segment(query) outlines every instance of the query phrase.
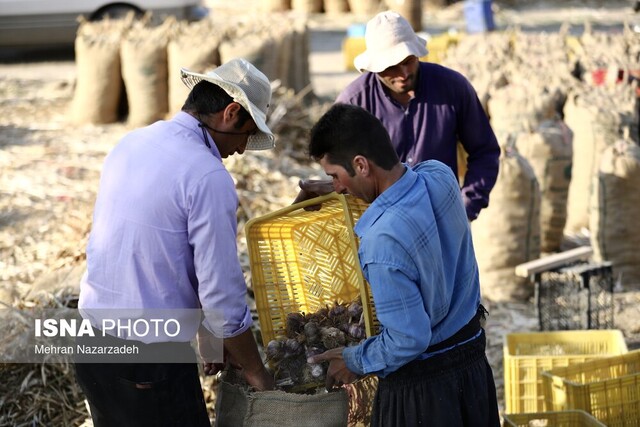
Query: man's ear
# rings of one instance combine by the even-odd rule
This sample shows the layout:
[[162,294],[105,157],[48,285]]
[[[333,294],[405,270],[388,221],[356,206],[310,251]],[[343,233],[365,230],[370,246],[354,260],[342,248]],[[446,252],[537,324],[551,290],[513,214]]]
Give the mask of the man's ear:
[[224,110],[224,118],[226,121],[230,121],[234,119],[238,115],[241,108],[242,108],[239,104],[235,102],[232,102],[226,106]]
[[356,155],[358,156],[355,156],[352,162],[353,167],[356,173],[362,175],[362,176],[366,176],[369,174],[370,166],[369,162],[367,158],[361,155]]

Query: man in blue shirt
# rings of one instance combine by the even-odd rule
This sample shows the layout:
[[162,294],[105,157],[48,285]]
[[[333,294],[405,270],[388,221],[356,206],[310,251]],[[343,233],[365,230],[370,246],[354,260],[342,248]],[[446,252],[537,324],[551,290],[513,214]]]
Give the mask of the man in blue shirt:
[[381,330],[377,335],[368,338],[357,346],[334,349],[309,359],[310,364],[328,360],[327,387],[352,382],[362,375],[375,374],[380,378],[372,418],[372,426],[500,426],[493,374],[485,354],[485,335],[480,323],[485,311],[480,304],[479,278],[469,224],[455,176],[449,167],[436,160],[425,161],[412,168],[400,162],[382,122],[360,107],[337,103],[313,126],[309,147],[310,154],[331,178],[336,192],[351,194],[371,203],[354,228],[360,240],[359,259],[364,276],[370,285]]
[[[475,220],[482,209],[488,206],[490,193],[496,181],[498,173],[500,149],[488,119],[473,87],[462,74],[437,64],[419,61],[420,57],[427,55],[426,41],[415,34],[408,22],[396,12],[387,11],[377,15],[368,22],[365,35],[366,51],[354,59],[355,66],[363,74],[347,86],[335,102],[361,106],[378,118],[386,128],[400,160],[412,166],[424,160],[437,159],[448,166],[458,176],[457,146],[458,140],[468,155],[461,191],[468,219]],[[297,201],[330,191],[318,181],[302,181],[300,185],[302,190]]]
[[[198,334],[200,352],[206,362],[215,349],[211,347],[212,338],[217,331],[231,362],[240,366],[247,382],[258,390],[273,389],[273,379],[264,366],[251,330],[252,318],[246,300],[247,289],[237,252],[237,216],[238,199],[234,182],[221,160],[236,153],[274,147],[274,138],[265,121],[272,90],[268,78],[248,61],[236,58],[205,75],[182,69],[182,80],[191,90],[182,110],[170,120],[158,122],[125,135],[107,156],[103,167],[87,252],[87,271],[81,281],[79,307],[83,315],[149,310],[199,310],[220,312],[222,319],[212,330],[183,327],[177,336],[151,336],[136,344],[151,355],[162,359],[160,363],[75,363],[77,378],[88,399],[94,426],[210,426],[196,363],[165,363],[162,356],[178,348],[195,358],[190,342]],[[108,335],[109,342],[122,345],[136,338]],[[208,362],[204,373],[217,373],[217,367]]]

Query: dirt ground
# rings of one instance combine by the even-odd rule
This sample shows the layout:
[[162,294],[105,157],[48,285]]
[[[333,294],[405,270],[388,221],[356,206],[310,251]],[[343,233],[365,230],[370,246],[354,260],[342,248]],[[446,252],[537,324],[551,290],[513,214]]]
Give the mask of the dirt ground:
[[[91,223],[91,213],[104,157],[123,134],[129,130],[126,123],[78,126],[70,125],[67,119],[75,82],[73,62],[63,56],[62,60],[48,57],[42,61],[4,61],[0,66],[0,300],[7,301],[34,297],[40,292],[49,292],[68,286],[76,290],[84,267],[84,250]],[[318,169],[294,157],[283,155],[297,153],[296,142],[286,139],[300,137],[283,136],[284,151],[260,155],[243,166],[231,159],[228,165],[232,171],[240,171],[239,187],[245,203],[243,210],[247,216],[257,215],[286,206],[295,197],[297,180],[301,177],[318,175]],[[502,358],[504,337],[511,332],[536,331],[538,326],[534,303],[486,303],[490,314],[486,327],[488,338],[487,352],[497,385],[501,411],[504,407]],[[630,348],[640,348],[640,291],[618,290],[614,296],[614,327],[621,329]],[[339,82],[352,76],[337,68],[312,72],[312,80],[324,76],[324,86],[316,88],[316,93],[331,95]],[[326,27],[336,37],[336,28],[322,17],[316,19],[314,38]],[[312,68],[325,64],[327,57],[311,57]],[[523,15],[505,8],[498,17],[517,16],[522,20]],[[609,19],[608,10],[595,8],[583,14],[601,13]],[[442,12],[440,23],[445,22],[446,12],[453,16],[458,13],[454,9]],[[436,20],[438,16],[425,13],[425,21]],[[628,13],[621,5],[615,18]],[[322,39],[312,38],[312,42],[324,47]],[[271,196],[265,196],[265,182],[269,185]],[[340,52],[332,51],[328,55],[335,59]],[[459,23],[459,16],[447,19]],[[248,269],[247,258],[243,256],[244,267]],[[569,9],[567,19],[571,18],[573,9]]]

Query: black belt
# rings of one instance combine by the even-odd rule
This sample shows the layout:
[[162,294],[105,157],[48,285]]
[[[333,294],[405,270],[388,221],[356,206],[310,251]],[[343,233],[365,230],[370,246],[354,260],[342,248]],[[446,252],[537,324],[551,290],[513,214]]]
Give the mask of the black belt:
[[480,304],[474,317],[464,326],[453,335],[445,340],[433,345],[429,346],[425,352],[426,353],[430,353],[446,349],[466,341],[477,335],[481,328],[481,321],[485,321],[485,314],[488,314],[485,308]]

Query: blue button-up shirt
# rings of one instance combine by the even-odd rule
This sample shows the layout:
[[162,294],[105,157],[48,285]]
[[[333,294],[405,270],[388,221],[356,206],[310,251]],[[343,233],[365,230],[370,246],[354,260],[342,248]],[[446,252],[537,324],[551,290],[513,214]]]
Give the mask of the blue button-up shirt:
[[347,368],[358,375],[373,373],[383,377],[395,371],[412,360],[423,357],[427,347],[449,338],[472,319],[480,303],[479,278],[470,229],[457,183],[451,169],[440,162],[432,160],[418,164],[414,169],[407,167],[405,174],[374,201],[360,218],[355,228],[356,233],[360,239],[359,256],[364,275],[370,285],[381,330],[378,334],[367,339],[357,346],[344,348],[343,355]]
[[461,190],[469,219],[475,219],[482,208],[488,206],[489,194],[497,179],[500,150],[497,140],[475,91],[471,84],[462,74],[437,64],[420,62],[415,96],[406,107],[392,98],[375,73],[364,73],[345,88],[335,101],[361,106],[378,118],[389,132],[392,142],[401,160],[412,166],[422,161],[432,159],[438,160],[449,166],[457,176],[457,142],[461,143],[468,155],[466,172]]
[[[225,168],[215,143],[207,149],[198,120],[181,111],[171,121],[162,121],[127,134],[105,158],[87,251],[87,272],[81,282],[79,305],[81,309],[125,309],[138,308],[161,309],[199,309],[218,311],[224,316],[223,333],[225,338],[240,334],[251,326],[251,314],[246,302],[246,284],[237,254],[237,215],[238,200],[233,179]],[[180,337],[189,341],[192,337]]]

